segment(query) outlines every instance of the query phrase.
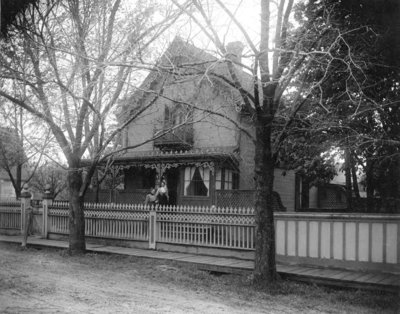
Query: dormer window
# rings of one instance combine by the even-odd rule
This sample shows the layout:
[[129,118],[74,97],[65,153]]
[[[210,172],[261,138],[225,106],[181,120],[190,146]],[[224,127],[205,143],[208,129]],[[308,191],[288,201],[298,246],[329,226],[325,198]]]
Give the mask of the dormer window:
[[176,105],[175,107],[171,108],[165,105],[164,122],[165,127],[172,127],[184,124],[186,122],[190,121],[191,116],[187,109],[180,105]]

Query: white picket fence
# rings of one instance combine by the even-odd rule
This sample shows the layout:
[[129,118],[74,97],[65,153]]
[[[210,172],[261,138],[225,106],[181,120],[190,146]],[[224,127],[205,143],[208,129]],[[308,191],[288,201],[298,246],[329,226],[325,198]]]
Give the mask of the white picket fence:
[[157,229],[156,241],[163,243],[182,244],[233,249],[250,250],[254,250],[254,210],[250,208],[227,208],[205,207],[188,207],[182,206],[172,207],[168,207],[156,209],[156,215]]
[[[141,243],[141,247],[156,249],[250,258],[254,258],[255,240],[255,229],[254,210],[250,208],[227,208],[178,206],[150,207],[140,204],[108,204],[84,203],[85,235],[91,239],[127,241],[131,243]],[[392,269],[400,272],[400,215],[357,214],[275,213],[276,250],[278,261],[339,267],[372,268]],[[43,237],[67,236],[69,232],[69,202],[55,202],[36,214],[38,223],[42,222],[43,226],[39,226],[34,230],[43,230]],[[21,212],[19,202],[0,202],[0,230],[21,229]]]
[[[149,241],[149,231],[150,215],[152,211],[155,218],[154,234],[156,243],[167,243],[241,249],[250,250],[254,249],[254,216],[253,209],[247,209],[204,207],[164,206],[152,208],[139,204],[107,204],[85,203],[85,235],[89,237],[97,237],[115,239],[127,239],[141,241]],[[68,202],[57,202],[49,207],[48,217],[48,232],[67,235],[69,231],[68,208]]]
[[15,229],[19,230],[21,227],[21,206],[20,201],[12,200],[0,200],[0,229]]

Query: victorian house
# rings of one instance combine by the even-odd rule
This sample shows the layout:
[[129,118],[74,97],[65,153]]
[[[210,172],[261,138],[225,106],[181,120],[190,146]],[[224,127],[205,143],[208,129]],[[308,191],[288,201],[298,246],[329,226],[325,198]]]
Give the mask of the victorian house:
[[[174,205],[216,206],[251,206],[253,194],[254,145],[249,135],[253,133],[251,118],[242,108],[240,94],[227,83],[230,77],[224,62],[219,62],[217,58],[201,49],[176,38],[165,51],[158,64],[158,70],[152,71],[137,90],[123,102],[120,108],[119,120],[122,124],[127,118],[138,114],[138,118],[128,125],[121,137],[121,144],[126,150],[114,159],[114,165],[121,170],[122,175],[119,196],[135,202],[141,202],[149,189],[158,185],[161,179],[166,180],[169,193],[170,203]],[[275,189],[279,197],[277,203],[281,209],[294,210],[296,206],[296,179],[293,171],[284,171],[277,169],[275,175]],[[228,54],[224,58],[240,58],[243,47],[239,41],[227,45]],[[243,85],[250,87],[251,78],[241,67],[236,66],[237,74]]]

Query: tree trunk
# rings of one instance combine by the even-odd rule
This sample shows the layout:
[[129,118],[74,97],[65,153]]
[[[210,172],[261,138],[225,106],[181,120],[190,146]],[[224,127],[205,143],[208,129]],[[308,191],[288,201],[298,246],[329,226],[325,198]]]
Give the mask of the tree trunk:
[[356,199],[359,200],[360,198],[360,194],[358,185],[358,181],[357,177],[356,168],[353,162],[351,167],[352,179],[353,189]]
[[301,191],[301,208],[304,209],[309,209],[309,195],[310,185],[308,181],[306,180],[302,180]]
[[19,199],[21,195],[22,185],[22,165],[20,164],[18,164],[16,168],[16,185],[15,190],[16,194],[16,198]]
[[80,190],[82,186],[82,175],[80,171],[76,170],[78,167],[70,167],[68,174],[69,202],[69,226],[70,230],[69,235],[69,250],[71,254],[75,254],[84,253],[86,249],[85,240],[85,226],[83,206],[83,198],[80,194]]
[[366,184],[367,204],[367,212],[371,213],[372,212],[373,212],[375,208],[374,199],[374,187],[373,166],[373,161],[369,157],[366,162]]
[[270,120],[266,123],[262,123],[258,122],[256,126],[255,168],[255,181],[256,185],[255,204],[255,219],[256,225],[255,238],[255,257],[254,280],[258,283],[269,283],[277,280],[275,253],[275,235],[273,209],[273,191],[274,169],[270,139],[271,133]]
[[93,174],[92,183],[93,190],[95,198],[95,203],[98,203],[99,201],[99,184],[98,171],[97,166]]
[[347,207],[350,211],[352,208],[352,193],[351,174],[351,160],[350,151],[347,147],[345,150],[345,175],[346,189]]

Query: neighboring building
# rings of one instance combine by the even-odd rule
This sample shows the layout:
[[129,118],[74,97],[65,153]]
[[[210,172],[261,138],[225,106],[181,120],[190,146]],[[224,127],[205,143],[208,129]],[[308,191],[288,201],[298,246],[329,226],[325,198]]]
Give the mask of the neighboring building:
[[[22,145],[14,129],[5,127],[0,127],[0,148],[2,149],[2,153],[0,157],[0,198],[15,198],[16,194],[10,176],[6,170],[8,166],[14,180],[17,180],[17,169],[16,165],[21,162],[21,160],[25,159],[25,156]],[[27,175],[26,167],[23,165],[21,168],[21,186],[26,181]]]
[[335,210],[343,210],[348,208],[346,190],[344,185],[330,183],[328,184],[321,184],[316,187],[311,187],[309,194],[309,208],[312,209]]
[[[343,163],[338,162],[335,166],[336,170],[336,174],[332,180],[328,183],[321,183],[316,186],[312,186],[309,190],[308,195],[308,207],[300,203],[299,207],[303,211],[311,210],[314,211],[346,211],[348,207],[346,189],[345,174],[343,168]],[[360,192],[361,197],[365,197],[364,196],[363,192]],[[361,186],[359,183],[359,189]],[[302,188],[300,185],[300,191]]]
[[0,169],[0,199],[16,198],[15,197],[15,191],[11,181],[8,174],[2,169]]
[[[16,196],[15,190],[8,174],[5,170],[0,168],[0,199],[8,199],[15,198]],[[23,185],[26,180],[27,176],[27,173],[25,168],[23,166],[22,171],[22,180],[21,185]],[[15,169],[14,167],[13,171],[14,177],[15,175]]]
[[[166,178],[171,204],[205,206],[252,206],[254,186],[253,176],[255,147],[247,133],[254,133],[250,116],[241,110],[241,96],[222,79],[229,76],[225,64],[217,63],[215,57],[177,38],[171,44],[160,60],[160,65],[171,67],[188,63],[194,65],[183,69],[178,67],[174,68],[180,75],[151,72],[140,88],[122,104],[119,116],[120,123],[132,112],[138,112],[154,101],[138,119],[128,125],[122,136],[122,146],[128,148],[124,154],[115,158],[114,166],[120,167],[124,177],[123,191],[116,191],[121,195],[129,196],[136,195],[133,201],[144,201],[143,194],[159,183],[161,178]],[[284,171],[277,169],[275,173],[275,190],[279,193],[283,206],[289,211],[296,210],[295,175],[293,171]],[[250,86],[252,78],[237,66],[237,73],[244,86]],[[239,57],[244,46],[237,42],[226,47],[234,56]],[[206,110],[217,111],[219,115],[211,114]],[[162,88],[164,97],[157,97]],[[175,128],[171,133],[165,133],[169,128]],[[238,128],[234,123],[240,124],[242,128]],[[147,141],[155,135],[155,140]],[[208,75],[203,74],[208,68]],[[186,105],[191,103],[194,107]]]

